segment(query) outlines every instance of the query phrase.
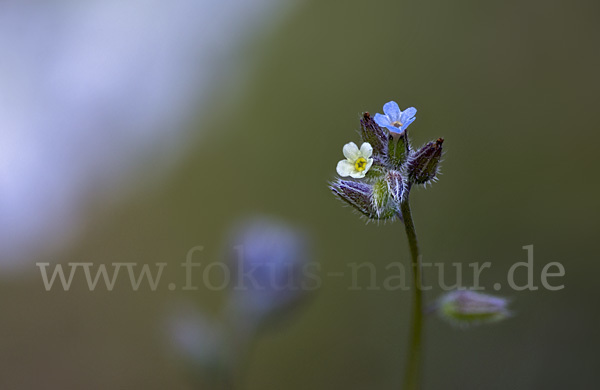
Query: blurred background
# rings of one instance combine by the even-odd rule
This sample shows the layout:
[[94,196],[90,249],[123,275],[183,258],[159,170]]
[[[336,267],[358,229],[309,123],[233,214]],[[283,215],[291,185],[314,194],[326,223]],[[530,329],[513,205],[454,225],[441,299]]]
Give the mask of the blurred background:
[[[497,324],[461,331],[432,316],[426,324],[424,389],[584,389],[597,387],[599,336],[597,240],[599,212],[597,103],[600,92],[599,3],[594,1],[385,1],[229,0],[217,2],[184,0],[71,1],[0,1],[0,312],[0,389],[105,389],[109,388],[190,389],[196,385],[169,344],[171,310],[187,304],[210,319],[222,311],[225,293],[201,286],[195,291],[141,288],[134,292],[128,283],[117,283],[114,291],[89,290],[83,278],[75,278],[70,291],[45,290],[36,261],[54,264],[131,262],[179,267],[192,247],[204,246],[197,259],[205,265],[223,260],[231,227],[246,215],[267,214],[301,228],[313,237],[312,253],[323,274],[346,271],[350,263],[374,261],[383,280],[387,263],[410,260],[402,224],[366,224],[331,195],[326,184],[333,179],[343,144],[358,141],[359,117],[363,111],[378,112],[389,99],[418,109],[417,120],[409,129],[415,146],[443,136],[446,153],[440,181],[429,189],[412,191],[411,202],[425,262],[492,262],[492,269],[483,273],[481,284],[487,288],[504,281],[510,265],[527,259],[522,246],[534,244],[536,284],[543,265],[558,260],[566,269],[563,291],[498,291],[513,300],[514,317]],[[323,279],[322,287],[286,323],[259,337],[243,377],[243,389],[395,389],[402,384],[411,298],[407,291],[349,290],[351,276]],[[183,282],[166,268],[164,278]],[[425,295],[430,302],[441,293],[435,289]]]

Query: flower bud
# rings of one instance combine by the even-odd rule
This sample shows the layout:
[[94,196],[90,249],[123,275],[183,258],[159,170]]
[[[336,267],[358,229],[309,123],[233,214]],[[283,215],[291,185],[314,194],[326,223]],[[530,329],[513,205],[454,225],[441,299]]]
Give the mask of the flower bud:
[[408,162],[407,167],[408,176],[410,181],[417,184],[426,184],[431,181],[435,180],[438,172],[440,159],[442,155],[442,150],[443,138],[438,138],[437,140],[428,143],[415,152]]
[[387,172],[385,179],[387,184],[388,191],[394,202],[398,204],[402,201],[405,194],[406,188],[406,183],[403,179],[399,171],[391,170]]
[[450,292],[440,298],[437,303],[436,308],[440,316],[452,323],[462,326],[474,325],[484,323],[494,322],[505,319],[511,315],[510,311],[507,308],[509,302],[507,299],[467,290]]
[[330,189],[338,197],[369,218],[372,213],[372,205],[371,203],[372,187],[366,183],[343,180],[338,180],[330,185]]
[[334,194],[368,218],[373,219],[387,219],[395,217],[395,210],[389,201],[389,194],[385,180],[377,180],[373,186],[362,182],[358,182],[342,180],[338,180],[331,184],[330,188]]
[[360,121],[361,125],[361,136],[364,142],[368,142],[373,148],[374,158],[379,160],[381,157],[385,157],[387,154],[388,136],[388,132],[377,125],[369,113],[366,111]]
[[390,200],[390,195],[387,183],[384,179],[381,179],[376,181],[373,185],[372,200],[372,204],[378,219],[383,215],[384,215],[389,206]]

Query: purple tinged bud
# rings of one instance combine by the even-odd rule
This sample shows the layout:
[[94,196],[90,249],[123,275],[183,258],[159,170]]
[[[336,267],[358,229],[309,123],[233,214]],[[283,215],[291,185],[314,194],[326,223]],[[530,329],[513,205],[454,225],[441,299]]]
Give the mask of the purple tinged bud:
[[407,188],[407,184],[399,171],[391,170],[386,174],[386,182],[388,187],[388,191],[394,202],[398,204],[401,203],[406,193]]
[[330,185],[330,189],[336,196],[369,218],[373,214],[371,202],[372,191],[372,187],[366,183],[343,180],[338,180]]
[[443,137],[428,143],[422,147],[412,155],[406,165],[409,180],[413,183],[420,184],[426,184],[437,179],[437,175],[439,168],[439,164],[442,154]]
[[364,142],[368,142],[373,148],[374,153],[373,158],[380,161],[384,160],[388,151],[387,147],[388,143],[388,131],[383,129],[376,123],[368,112],[365,112],[360,120],[361,124],[361,136]]
[[335,195],[342,200],[347,203],[366,217],[372,219],[387,219],[395,217],[395,210],[389,202],[389,194],[387,190],[387,186],[384,180],[378,180],[374,185],[370,185],[363,182],[358,182],[343,180],[338,180],[331,184],[330,188]]
[[456,291],[448,293],[439,299],[436,306],[439,315],[450,322],[462,326],[466,326],[499,321],[508,317],[512,314],[508,309],[509,300],[503,298],[468,290]]

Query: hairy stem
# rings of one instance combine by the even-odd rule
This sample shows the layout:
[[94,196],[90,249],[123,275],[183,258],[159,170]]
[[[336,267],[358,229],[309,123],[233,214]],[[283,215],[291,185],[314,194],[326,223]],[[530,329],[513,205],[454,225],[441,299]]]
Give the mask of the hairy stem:
[[404,390],[416,390],[420,388],[420,371],[422,339],[423,317],[422,280],[422,268],[415,227],[412,218],[409,202],[408,198],[401,203],[401,216],[404,223],[410,249],[412,259],[414,295],[412,321],[410,332],[410,346],[405,374]]

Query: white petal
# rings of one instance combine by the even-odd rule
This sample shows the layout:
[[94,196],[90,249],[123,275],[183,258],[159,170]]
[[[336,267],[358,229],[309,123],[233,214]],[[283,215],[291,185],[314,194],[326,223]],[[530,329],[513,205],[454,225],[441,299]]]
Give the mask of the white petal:
[[343,153],[345,157],[349,160],[353,162],[357,160],[360,156],[359,155],[359,149],[357,145],[353,142],[351,142],[344,145],[343,149]]
[[368,172],[368,171],[372,165],[374,160],[371,158],[370,157],[367,161],[367,163],[364,171],[363,171],[364,173]]
[[342,177],[352,176],[352,173],[356,171],[354,165],[347,160],[342,160],[338,162],[336,169],[338,174]]
[[353,172],[349,175],[353,178],[364,178],[366,174],[367,171],[365,170],[361,171],[353,170]]
[[367,142],[366,142],[361,145],[360,152],[361,156],[368,159],[372,155],[373,151],[373,149],[371,145]]

